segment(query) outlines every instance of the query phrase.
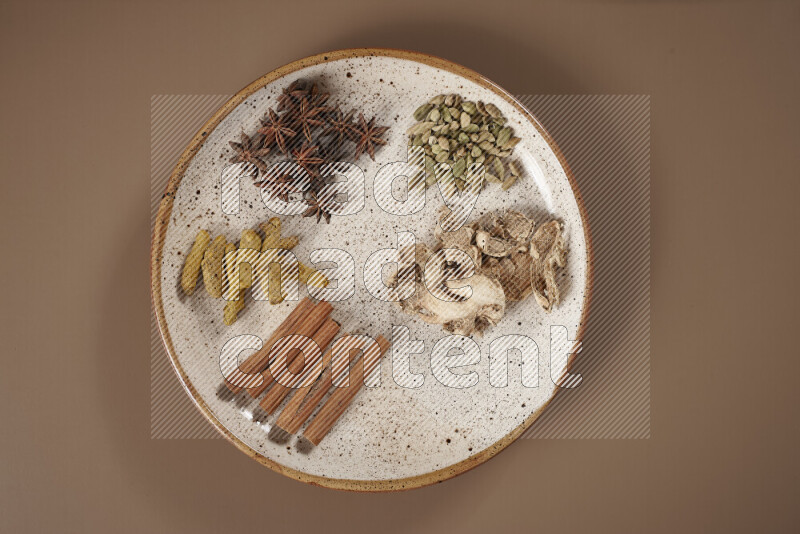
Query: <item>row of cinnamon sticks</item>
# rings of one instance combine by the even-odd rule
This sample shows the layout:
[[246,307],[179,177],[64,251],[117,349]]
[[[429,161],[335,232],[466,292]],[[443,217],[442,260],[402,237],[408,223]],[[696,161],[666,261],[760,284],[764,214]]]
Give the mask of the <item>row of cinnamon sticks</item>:
[[[378,371],[380,359],[389,347],[388,341],[380,335],[377,340],[361,335],[345,335],[333,342],[341,326],[329,316],[334,309],[329,302],[321,301],[315,304],[308,298],[304,298],[264,343],[261,349],[248,358],[226,378],[226,386],[235,394],[246,388],[248,394],[256,399],[266,392],[259,404],[268,415],[273,414],[287,397],[291,397],[275,422],[276,426],[291,434],[297,434],[324,399],[324,403],[302,435],[315,445],[319,444],[352,402],[367,377]],[[360,359],[352,360],[360,354]]]

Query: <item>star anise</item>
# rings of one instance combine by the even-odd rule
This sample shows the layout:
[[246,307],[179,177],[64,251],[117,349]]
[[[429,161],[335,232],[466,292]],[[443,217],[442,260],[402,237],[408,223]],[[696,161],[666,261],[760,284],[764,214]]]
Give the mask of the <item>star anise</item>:
[[325,209],[324,200],[320,198],[316,192],[312,191],[307,194],[306,199],[307,208],[302,215],[304,217],[311,217],[316,216],[316,222],[319,223],[322,218],[325,218],[326,223],[330,223],[331,216],[330,212]]
[[308,91],[308,95],[309,101],[313,104],[317,106],[321,106],[325,104],[330,97],[330,93],[325,92],[321,92],[317,83],[314,83]]
[[272,198],[277,198],[285,202],[289,203],[289,194],[299,192],[296,184],[296,180],[288,173],[282,173],[263,182],[263,186],[269,187]]
[[308,143],[304,143],[300,149],[292,149],[291,154],[293,161],[309,173],[312,177],[318,175],[318,171],[315,167],[325,162],[324,158],[315,155],[319,148],[317,145],[309,145]]
[[[321,168],[324,164],[339,161],[345,158],[344,151],[350,149],[345,140],[355,143],[355,157],[356,161],[366,151],[374,161],[376,148],[387,143],[382,137],[389,128],[375,125],[375,116],[368,123],[363,114],[359,114],[357,123],[354,119],[355,109],[346,114],[338,107],[327,106],[331,93],[321,91],[319,85],[299,79],[286,86],[279,96],[276,108],[267,110],[257,134],[252,137],[242,134],[240,141],[229,143],[236,152],[230,161],[235,163],[244,162],[257,166],[259,173],[256,183],[267,190],[272,197],[288,202],[292,194],[308,189],[303,198],[307,208],[303,214],[306,218],[316,216],[318,223],[323,217],[328,223],[331,217],[330,210],[326,205],[332,199],[321,196],[326,182],[321,175]],[[270,170],[262,159],[274,146],[309,175],[310,183],[301,185],[285,165],[282,170],[273,166]]]
[[263,146],[264,137],[260,134],[256,134],[251,137],[242,132],[239,142],[230,141],[229,143],[236,153],[229,161],[232,163],[249,163],[254,165],[263,172],[266,172],[267,166],[260,158],[265,156],[269,153],[270,149]]
[[323,131],[323,135],[333,135],[337,145],[341,145],[346,138],[352,138],[354,125],[352,120],[355,110],[351,110],[346,116],[338,106],[331,114],[328,120],[328,127]]
[[287,137],[295,137],[297,132],[288,126],[286,115],[279,115],[270,108],[267,114],[261,122],[263,127],[257,131],[265,136],[265,144],[268,145],[275,142],[282,153],[287,153],[286,140]]
[[312,141],[312,133],[311,131],[313,126],[321,126],[325,124],[320,115],[330,111],[330,108],[321,105],[313,102],[307,97],[303,97],[300,102],[296,118],[296,124],[301,128],[306,139],[310,142]]
[[374,116],[368,123],[364,117],[360,112],[358,124],[353,128],[353,132],[356,137],[355,141],[357,144],[355,152],[356,161],[365,150],[369,154],[372,160],[375,160],[374,155],[375,145],[384,145],[388,142],[380,137],[390,128],[386,127],[378,127],[374,126],[375,118]]
[[282,93],[278,98],[277,111],[290,110],[296,106],[299,99],[308,94],[305,80],[301,79],[297,79],[284,89]]
[[329,163],[339,161],[344,159],[343,148],[344,145],[340,143],[334,137],[329,137],[318,140],[317,144],[319,148],[317,154],[319,157],[323,158],[325,164]]

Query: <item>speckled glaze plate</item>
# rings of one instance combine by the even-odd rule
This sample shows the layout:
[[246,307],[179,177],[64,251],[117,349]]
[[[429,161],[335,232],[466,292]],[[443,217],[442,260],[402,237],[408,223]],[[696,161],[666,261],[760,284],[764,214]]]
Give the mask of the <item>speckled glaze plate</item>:
[[[158,214],[151,253],[153,300],[166,349],[186,390],[209,421],[238,448],[269,468],[298,480],[327,487],[361,491],[388,491],[418,487],[448,479],[484,462],[515,440],[536,420],[558,389],[551,377],[563,377],[569,363],[550,370],[550,325],[565,325],[571,340],[580,340],[587,313],[591,280],[591,248],[582,202],[563,157],[542,126],[512,96],[481,75],[448,61],[419,53],[382,49],[350,49],[305,58],[268,73],[242,90],[217,111],[187,147],[173,173]],[[244,228],[254,228],[273,214],[263,205],[258,188],[249,183],[241,188],[241,211],[236,215],[225,215],[220,210],[219,179],[231,152],[228,141],[259,128],[259,120],[285,87],[298,77],[319,82],[343,108],[357,107],[389,127],[388,144],[379,151],[375,161],[363,157],[357,162],[366,175],[366,208],[354,216],[334,217],[328,225],[297,216],[283,217],[286,233],[301,236],[296,256],[307,263],[310,250],[327,247],[345,248],[355,259],[357,288],[354,298],[336,304],[332,317],[342,324],[342,332],[362,332],[391,339],[392,325],[406,325],[415,339],[424,340],[426,351],[411,358],[411,370],[424,376],[423,386],[413,389],[398,386],[392,378],[392,355],[382,360],[380,387],[363,389],[320,446],[306,450],[293,439],[287,443],[270,440],[271,419],[256,418],[257,402],[230,401],[219,394],[222,379],[218,360],[223,344],[236,335],[253,334],[265,339],[292,309],[295,303],[252,302],[233,326],[222,325],[221,303],[199,290],[189,298],[181,293],[178,283],[184,258],[200,228],[235,240]],[[563,301],[550,315],[542,311],[533,298],[509,305],[502,321],[476,340],[481,348],[481,361],[457,372],[478,372],[478,384],[465,390],[446,387],[431,374],[430,349],[443,335],[440,327],[402,313],[397,305],[374,299],[363,287],[363,265],[372,251],[397,246],[396,231],[411,229],[418,239],[431,245],[440,197],[429,194],[424,211],[409,217],[391,217],[378,208],[372,196],[372,181],[381,164],[406,159],[406,132],[415,108],[435,95],[449,93],[497,105],[521,139],[514,156],[524,167],[525,178],[506,191],[491,183],[479,198],[474,216],[496,209],[517,209],[537,219],[556,217],[564,222],[569,262],[562,278]],[[540,350],[539,387],[522,386],[519,354],[511,353],[508,386],[499,389],[489,384],[488,343],[502,335],[524,333],[535,340]]]

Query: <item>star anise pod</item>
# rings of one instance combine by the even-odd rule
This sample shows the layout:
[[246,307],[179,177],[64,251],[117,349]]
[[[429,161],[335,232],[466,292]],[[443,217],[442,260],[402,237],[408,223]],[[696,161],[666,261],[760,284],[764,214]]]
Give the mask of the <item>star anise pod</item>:
[[346,138],[352,137],[354,124],[352,120],[355,110],[351,110],[346,116],[338,106],[331,114],[328,120],[328,127],[323,131],[323,135],[332,135],[336,141],[337,145],[341,145]]
[[293,149],[291,152],[292,159],[296,163],[313,177],[318,175],[318,170],[315,168],[325,162],[324,158],[315,155],[319,147],[316,145],[309,145],[308,143],[304,143],[300,149]]
[[278,198],[284,202],[289,203],[289,196],[291,193],[300,192],[296,184],[296,180],[288,173],[283,173],[279,175],[272,177],[267,181],[263,182],[263,186],[269,187],[272,198]]
[[312,191],[307,194],[306,199],[307,208],[302,215],[304,217],[311,217],[316,216],[316,222],[319,223],[322,218],[325,218],[326,223],[330,223],[331,216],[330,212],[325,209],[324,200],[316,192]]
[[290,110],[294,108],[300,98],[307,95],[308,93],[305,80],[301,79],[297,79],[284,89],[282,93],[278,98],[277,111]]
[[281,152],[287,153],[286,140],[287,137],[295,137],[297,132],[288,126],[286,115],[279,115],[270,108],[267,114],[261,122],[263,127],[257,131],[265,136],[265,144],[276,143]]
[[312,141],[312,135],[311,130],[313,126],[322,126],[326,122],[319,116],[331,110],[319,104],[312,102],[310,98],[305,97],[300,100],[299,108],[297,112],[296,121],[297,126],[301,128],[306,139],[310,142]]
[[356,161],[365,150],[369,154],[372,160],[375,160],[374,155],[375,145],[384,145],[388,142],[380,137],[390,128],[386,127],[378,127],[374,126],[375,118],[374,116],[368,123],[364,117],[360,112],[358,124],[352,130],[354,135],[356,136],[355,141],[357,145],[355,152]]
[[325,104],[330,97],[330,93],[325,92],[321,92],[317,83],[314,83],[308,91],[308,95],[309,101],[313,104],[317,106],[321,106]]
[[338,107],[326,106],[331,94],[322,91],[319,85],[298,79],[284,88],[277,100],[277,109],[270,109],[262,120],[262,126],[256,135],[250,137],[242,133],[240,141],[230,143],[235,152],[230,161],[234,163],[246,162],[258,167],[260,179],[255,180],[262,187],[269,188],[273,196],[287,201],[291,192],[300,192],[290,174],[279,171],[268,174],[269,169],[262,159],[275,146],[309,174],[311,190],[315,193],[311,198],[310,207],[318,206],[313,213],[328,220],[330,216],[316,197],[325,183],[320,174],[320,168],[323,164],[342,160],[346,139],[356,143],[355,154],[356,159],[366,151],[374,161],[376,148],[387,143],[382,137],[389,128],[375,125],[375,116],[368,123],[361,113],[356,124],[353,119],[355,110],[346,114]]
[[326,164],[339,161],[345,158],[343,151],[343,145],[337,141],[337,139],[330,137],[322,139],[317,143],[318,149],[317,155],[324,160],[323,164]]
[[229,161],[232,163],[249,163],[254,165],[263,172],[266,172],[267,166],[260,158],[265,156],[269,153],[270,149],[263,146],[264,137],[260,134],[256,134],[251,137],[242,132],[239,142],[230,141],[229,143],[236,153]]

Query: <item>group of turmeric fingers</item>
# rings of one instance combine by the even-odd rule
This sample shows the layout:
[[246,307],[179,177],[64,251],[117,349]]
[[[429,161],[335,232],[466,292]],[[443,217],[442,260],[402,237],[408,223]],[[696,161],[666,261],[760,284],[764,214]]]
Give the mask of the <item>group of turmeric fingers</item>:
[[[281,237],[281,219],[274,217],[259,225],[264,234],[263,240],[256,230],[248,229],[243,230],[238,246],[233,242],[228,242],[224,236],[220,235],[213,239],[208,231],[202,230],[198,233],[184,264],[181,280],[181,287],[188,296],[194,293],[201,271],[206,292],[214,298],[221,298],[225,292],[227,302],[224,308],[224,324],[232,325],[245,305],[245,292],[258,280],[264,281],[268,287],[262,287],[263,294],[268,296],[271,304],[281,303],[286,296],[281,283],[282,271],[276,267],[263,266],[267,271],[257,276],[253,275],[253,265],[260,265],[255,260],[259,253],[271,250],[291,250],[298,245],[299,240],[297,236]],[[315,287],[324,288],[329,282],[326,277],[311,267],[298,262],[300,282]]]

